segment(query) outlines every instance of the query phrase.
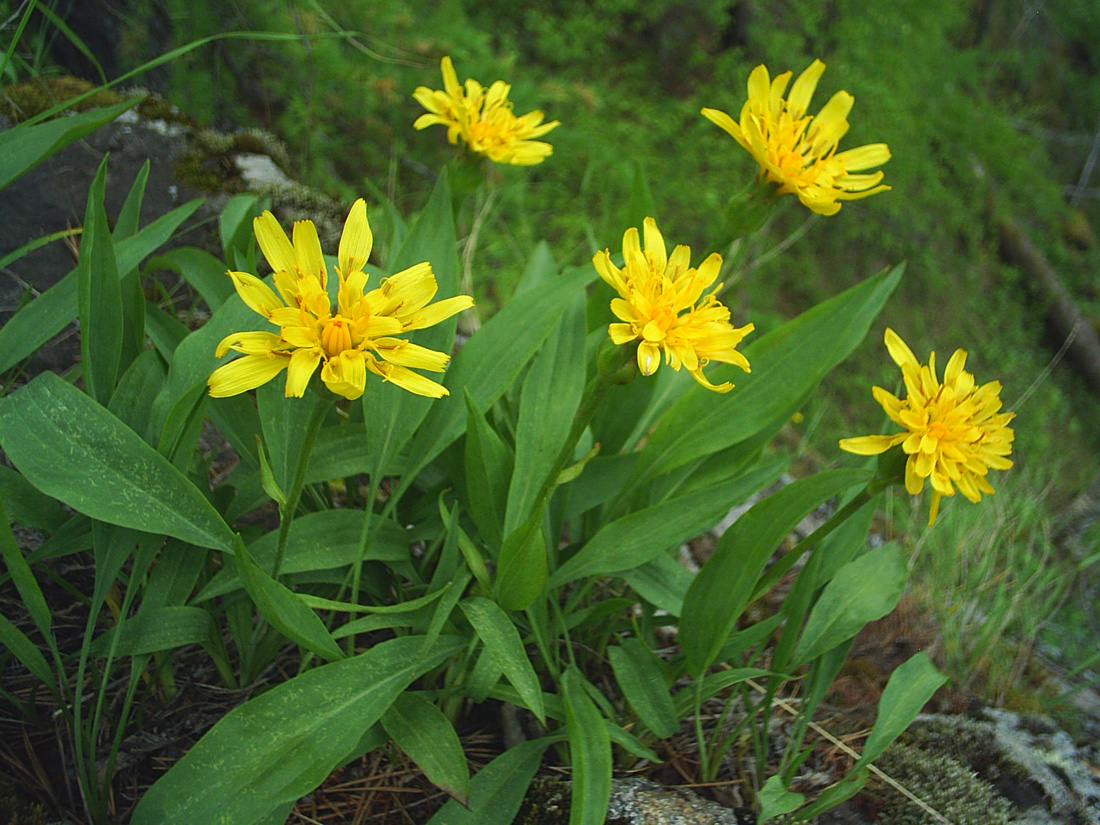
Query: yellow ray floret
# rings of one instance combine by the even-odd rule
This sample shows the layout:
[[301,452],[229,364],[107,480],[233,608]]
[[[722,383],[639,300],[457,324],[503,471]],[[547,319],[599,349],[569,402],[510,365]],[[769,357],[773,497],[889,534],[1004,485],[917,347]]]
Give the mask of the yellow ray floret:
[[890,189],[881,183],[883,172],[866,172],[889,161],[891,155],[886,144],[878,143],[838,152],[838,143],[849,128],[847,117],[854,103],[853,96],[844,91],[837,92],[816,116],[808,116],[807,109],[826,64],[816,59],[794,82],[787,97],[783,97],[792,76],[789,70],[772,80],[765,65],[757,66],[749,76],[748,98],[742,108],[739,123],[722,110],[703,108],[702,114],[729,134],[755,158],[761,169],[761,176],[778,187],[778,194],[795,194],[803,204],[813,211],[825,215],[835,214],[840,208],[840,201],[862,198]]
[[255,234],[263,254],[274,270],[275,291],[256,276],[243,272],[228,272],[240,297],[248,307],[279,328],[279,332],[247,331],[228,335],[217,345],[218,358],[233,350],[243,356],[216,369],[208,379],[209,395],[220,397],[233,395],[258,387],[287,369],[285,396],[301,397],[319,365],[323,383],[334,393],[353,400],[363,394],[368,371],[415,394],[438,398],[449,393],[443,386],[413,371],[417,368],[441,373],[450,357],[394,336],[433,325],[473,305],[472,298],[462,295],[431,303],[438,287],[429,263],[421,263],[383,280],[377,289],[365,291],[368,276],[363,270],[371,251],[373,239],[362,198],[354,202],[339,242],[336,270],[339,283],[335,309],[328,295],[325,265],[316,229],[311,221],[296,222],[290,240],[269,211],[254,220]]
[[907,456],[905,486],[910,495],[920,494],[927,478],[933,487],[929,524],[934,522],[942,496],[952,496],[956,488],[972,502],[979,502],[982,493],[991,494],[995,491],[986,478],[989,469],[1003,470],[1013,466],[1009,459],[1014,433],[1008,425],[1015,413],[1001,413],[1000,383],[995,381],[977,388],[973,375],[965,371],[966,351],[957,349],[947,364],[941,384],[937,376],[934,351],[927,365],[920,364],[908,346],[893,330],[888,328],[885,333],[885,342],[891,357],[901,369],[907,395],[902,401],[881,387],[873,387],[873,395],[891,419],[905,430],[893,435],[875,435],[840,440],[840,448],[861,455],[879,454],[899,444]]
[[552,153],[552,145],[543,141],[534,140],[560,125],[558,121],[543,123],[543,112],[536,110],[519,117],[514,114],[508,96],[511,87],[499,79],[486,89],[474,79],[467,79],[465,86],[460,86],[450,58],[446,56],[442,58],[443,90],[433,90],[423,86],[416,88],[413,97],[428,111],[414,121],[414,128],[420,130],[436,124],[446,126],[449,143],[456,144],[459,139],[473,152],[487,157],[494,162],[518,165],[533,165],[541,162]]
[[679,244],[669,256],[664,241],[653,218],[644,220],[644,251],[636,228],[627,229],[623,239],[623,269],[613,264],[608,250],[595,254],[593,262],[600,276],[620,294],[611,303],[612,312],[623,322],[609,325],[609,336],[617,346],[637,342],[637,364],[643,375],[652,375],[661,364],[661,357],[676,370],[684,366],[703,387],[719,392],[727,392],[734,386],[731,382],[714,385],[703,375],[703,368],[711,361],[734,364],[749,372],[749,361],[735,348],[753,328],[753,323],[737,329],[729,323],[730,312],[716,297],[720,284],[703,298],[703,292],[713,285],[721,267],[722,259],[717,253],[711,254],[697,269],[690,266],[690,248]]

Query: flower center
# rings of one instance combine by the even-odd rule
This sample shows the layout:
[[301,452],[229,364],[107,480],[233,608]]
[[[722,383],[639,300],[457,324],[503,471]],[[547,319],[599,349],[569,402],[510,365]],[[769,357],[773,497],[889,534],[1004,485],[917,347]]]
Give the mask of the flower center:
[[344,351],[352,348],[352,339],[349,321],[338,314],[326,323],[321,333],[321,345],[328,357],[335,357]]
[[[650,319],[650,324],[655,325],[660,331],[660,337],[653,340],[658,340],[663,339],[670,329],[674,326],[676,319],[676,313],[669,307],[662,304],[652,308]],[[647,328],[649,332],[654,332],[648,323]]]

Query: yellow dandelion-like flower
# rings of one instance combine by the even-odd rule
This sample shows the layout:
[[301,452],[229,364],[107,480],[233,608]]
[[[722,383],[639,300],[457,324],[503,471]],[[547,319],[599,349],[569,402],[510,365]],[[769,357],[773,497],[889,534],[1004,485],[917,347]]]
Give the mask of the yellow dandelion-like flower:
[[471,297],[462,295],[431,303],[438,287],[429,262],[420,263],[381,281],[380,287],[366,293],[367,274],[362,270],[371,252],[373,240],[363,198],[353,204],[339,241],[337,272],[339,283],[335,311],[327,291],[327,274],[315,225],[309,220],[294,223],[292,243],[273,215],[267,211],[253,221],[256,237],[263,254],[274,270],[275,292],[256,276],[242,272],[227,272],[245,304],[279,328],[279,332],[248,331],[231,334],[219,343],[215,354],[220,357],[232,349],[244,355],[216,369],[207,380],[211,397],[231,396],[258,387],[287,368],[285,395],[301,397],[319,364],[323,383],[334,393],[353,400],[363,394],[368,371],[415,394],[438,398],[449,393],[443,386],[413,371],[417,369],[442,372],[450,356],[393,336],[434,325],[473,305]]
[[937,378],[934,351],[927,365],[920,365],[909,346],[889,327],[885,333],[885,342],[891,357],[901,368],[908,395],[903,401],[880,387],[873,387],[873,394],[891,419],[906,430],[894,435],[875,435],[840,440],[840,448],[863,456],[879,454],[899,444],[907,455],[905,485],[909,494],[916,495],[922,491],[925,479],[929,479],[933,488],[929,525],[935,521],[941,497],[954,495],[955,487],[970,501],[979,502],[982,493],[991,494],[995,491],[986,478],[989,469],[1005,470],[1013,465],[1008,458],[1015,433],[1008,425],[1015,413],[1001,413],[1000,383],[995,381],[976,388],[973,375],[964,370],[967,353],[961,349],[956,350],[947,364],[942,383]]
[[815,117],[807,115],[807,109],[826,64],[816,59],[794,82],[786,99],[782,97],[793,74],[788,71],[771,80],[767,69],[763,64],[753,69],[748,81],[748,98],[742,108],[739,123],[720,110],[704,108],[702,114],[727,132],[757,160],[762,178],[778,186],[778,194],[795,194],[804,205],[816,213],[832,215],[840,209],[840,201],[862,198],[890,189],[881,183],[883,172],[870,173],[864,171],[884,164],[892,157],[886,144],[877,142],[837,153],[837,145],[849,128],[847,117],[854,103],[854,97],[845,91],[838,91]]
[[460,86],[450,58],[445,56],[441,62],[444,90],[433,90],[423,86],[416,88],[413,97],[428,111],[414,121],[414,128],[419,130],[438,124],[446,127],[449,143],[456,144],[459,139],[473,152],[487,157],[494,162],[518,165],[533,165],[541,162],[552,153],[552,145],[536,139],[560,125],[558,121],[543,123],[543,112],[536,110],[519,117],[514,114],[508,96],[511,86],[499,80],[486,89],[477,80],[467,79],[465,87]]
[[652,375],[660,365],[662,351],[665,360],[675,371],[684,366],[703,387],[719,392],[728,392],[734,385],[728,381],[716,386],[705,378],[702,369],[711,361],[735,364],[749,373],[749,361],[735,348],[754,327],[753,323],[736,329],[729,323],[730,311],[715,297],[721,283],[703,298],[702,293],[713,284],[721,268],[721,256],[713,252],[697,269],[690,267],[690,247],[677,245],[671,255],[667,255],[665,243],[652,217],[644,220],[644,252],[636,228],[629,228],[623,236],[623,269],[614,266],[608,250],[595,254],[593,262],[600,276],[622,296],[611,301],[611,310],[622,322],[609,325],[609,336],[614,344],[623,345],[638,340],[637,363],[643,375]]

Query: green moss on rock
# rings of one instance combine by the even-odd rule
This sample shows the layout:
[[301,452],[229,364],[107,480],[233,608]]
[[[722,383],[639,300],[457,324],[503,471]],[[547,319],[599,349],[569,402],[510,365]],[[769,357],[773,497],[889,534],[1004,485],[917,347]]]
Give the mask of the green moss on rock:
[[[896,743],[877,760],[877,765],[887,774],[955,825],[1006,825],[1009,821],[1009,804],[994,791],[993,787],[955,759],[945,753],[930,752],[911,745]],[[881,825],[931,825],[937,821],[931,814],[890,786],[882,792],[886,803],[880,815]]]

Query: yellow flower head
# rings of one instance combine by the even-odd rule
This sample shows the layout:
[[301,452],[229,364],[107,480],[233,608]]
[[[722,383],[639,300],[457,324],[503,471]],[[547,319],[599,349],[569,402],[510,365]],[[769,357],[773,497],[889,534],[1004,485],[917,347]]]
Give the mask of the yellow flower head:
[[244,356],[217,368],[207,380],[211,397],[231,396],[258,387],[287,368],[285,395],[301,397],[319,364],[323,383],[334,393],[353,400],[363,395],[368,370],[415,394],[438,398],[449,393],[444,387],[412,370],[442,371],[450,357],[394,336],[431,326],[473,305],[471,297],[457,296],[430,304],[438,288],[429,263],[420,263],[381,281],[379,288],[365,292],[368,276],[363,270],[374,243],[363,198],[353,203],[340,240],[336,270],[339,281],[335,310],[327,293],[328,280],[316,228],[310,220],[294,223],[292,243],[269,211],[254,220],[254,230],[261,250],[274,271],[275,292],[256,276],[242,272],[227,272],[245,304],[279,328],[279,332],[249,331],[231,334],[218,343],[217,357],[233,349]]
[[750,369],[749,361],[735,348],[753,328],[753,323],[737,329],[729,323],[730,311],[715,297],[721,283],[704,298],[701,294],[715,282],[721,266],[721,256],[714,252],[697,269],[690,267],[690,247],[677,245],[671,255],[667,255],[665,243],[652,217],[644,220],[644,252],[636,228],[627,229],[623,239],[623,269],[614,266],[608,250],[595,254],[593,262],[600,276],[622,296],[611,301],[611,310],[622,322],[609,325],[609,334],[613,344],[622,345],[638,340],[637,364],[643,375],[652,375],[660,365],[661,357],[677,371],[684,366],[703,387],[719,392],[727,392],[734,386],[731,382],[714,385],[704,377],[702,369],[712,360],[739,365],[747,373]]
[[760,166],[762,178],[777,185],[779,194],[795,194],[804,205],[816,213],[832,216],[841,208],[838,201],[862,198],[891,188],[880,184],[883,172],[854,174],[886,163],[891,156],[886,143],[870,144],[837,153],[837,145],[849,128],[847,118],[855,99],[845,91],[838,91],[815,117],[807,115],[807,109],[826,64],[816,59],[794,82],[786,100],[783,96],[793,73],[788,71],[771,80],[767,69],[763,64],[753,69],[748,81],[748,98],[741,111],[739,124],[723,111],[704,107],[702,114],[727,132],[753,156]]
[[460,86],[450,58],[445,55],[441,66],[445,90],[433,90],[423,86],[416,88],[413,97],[428,111],[414,121],[414,128],[419,130],[438,124],[446,126],[450,144],[456,144],[459,138],[473,152],[487,157],[494,162],[518,165],[533,165],[541,162],[553,152],[550,143],[534,140],[560,125],[558,121],[543,124],[543,112],[536,110],[520,117],[514,116],[508,96],[511,87],[499,79],[487,89],[475,80],[468,78],[464,87]]
[[885,333],[885,343],[892,358],[901,368],[907,394],[904,402],[877,385],[872,393],[891,419],[906,430],[894,435],[876,435],[840,440],[840,448],[861,455],[879,454],[900,443],[906,455],[905,487],[910,494],[917,495],[922,491],[925,479],[930,479],[933,490],[929,521],[930,526],[936,518],[941,497],[954,495],[955,487],[970,501],[979,502],[982,493],[991,494],[995,491],[985,477],[989,469],[1007,470],[1013,464],[1008,458],[1015,433],[1008,425],[1015,413],[1001,413],[1000,383],[995,381],[976,388],[973,375],[964,370],[967,352],[957,349],[946,366],[942,384],[937,378],[934,351],[927,365],[920,364],[910,349],[894,331],[888,328]]

